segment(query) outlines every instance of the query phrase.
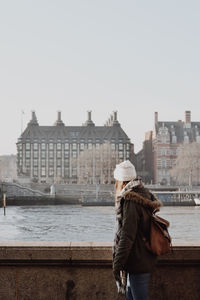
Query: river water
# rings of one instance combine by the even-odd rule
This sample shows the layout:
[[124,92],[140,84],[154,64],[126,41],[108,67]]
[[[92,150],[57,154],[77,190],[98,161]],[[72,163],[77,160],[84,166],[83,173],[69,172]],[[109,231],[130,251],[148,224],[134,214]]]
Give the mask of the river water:
[[[113,241],[115,222],[115,212],[114,207],[84,207],[72,205],[58,205],[54,206],[8,206],[6,210],[6,216],[3,215],[3,208],[0,208],[0,241]],[[200,207],[162,207],[159,214],[171,222],[169,230],[174,241],[179,242],[184,242],[191,243],[200,242]]]

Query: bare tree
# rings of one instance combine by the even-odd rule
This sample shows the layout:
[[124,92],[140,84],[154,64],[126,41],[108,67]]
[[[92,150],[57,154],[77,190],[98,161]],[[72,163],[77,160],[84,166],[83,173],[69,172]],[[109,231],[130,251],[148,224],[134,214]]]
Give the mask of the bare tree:
[[101,183],[111,183],[113,180],[113,172],[116,165],[119,161],[118,154],[116,150],[112,148],[112,146],[109,142],[107,143],[101,144],[97,147],[93,146],[91,149],[86,149],[81,151],[77,159],[78,179],[78,183],[94,184]]
[[199,185],[200,183],[200,144],[195,142],[194,143],[186,144],[180,146],[178,156],[176,160],[175,165],[172,169],[171,171],[171,175],[174,180],[177,184],[189,185],[190,186],[195,185]]

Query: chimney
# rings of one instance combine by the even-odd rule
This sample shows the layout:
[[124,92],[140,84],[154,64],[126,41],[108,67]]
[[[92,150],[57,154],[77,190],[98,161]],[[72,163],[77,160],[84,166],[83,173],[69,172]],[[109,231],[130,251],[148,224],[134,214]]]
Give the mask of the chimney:
[[158,122],[158,112],[155,112],[154,115],[154,121],[156,125]]
[[61,111],[58,111],[57,114],[57,121],[59,121],[60,123],[61,119]]
[[86,126],[90,125],[94,125],[93,121],[92,120],[91,115],[92,111],[87,111],[88,118],[87,119],[86,123],[85,124]]
[[191,122],[191,111],[185,111],[185,122],[186,124],[190,124]]
[[109,123],[111,127],[113,124],[113,115],[111,114],[109,119]]
[[117,117],[117,111],[113,111],[113,116],[114,120],[113,121],[113,125],[119,125],[119,123]]
[[91,115],[92,111],[88,111],[87,114],[88,112],[88,121],[91,121]]
[[57,114],[57,119],[54,125],[55,126],[64,125],[63,121],[61,119],[61,111],[58,111]]
[[30,122],[29,123],[29,124],[34,125],[38,125],[38,123],[35,111],[32,111],[32,118]]

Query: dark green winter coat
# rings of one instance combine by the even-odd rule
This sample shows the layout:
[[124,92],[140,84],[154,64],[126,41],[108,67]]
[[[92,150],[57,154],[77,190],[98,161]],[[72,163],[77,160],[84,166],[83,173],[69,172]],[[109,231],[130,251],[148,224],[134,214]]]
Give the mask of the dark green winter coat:
[[117,246],[115,252],[113,263],[113,270],[117,271],[121,270],[125,270],[129,273],[142,273],[151,272],[156,262],[156,256],[149,251],[145,246],[143,238],[149,238],[150,226],[150,217],[152,211],[159,208],[161,204],[149,191],[142,186],[137,186],[130,191],[121,198],[121,224],[121,228],[119,234],[119,241]]

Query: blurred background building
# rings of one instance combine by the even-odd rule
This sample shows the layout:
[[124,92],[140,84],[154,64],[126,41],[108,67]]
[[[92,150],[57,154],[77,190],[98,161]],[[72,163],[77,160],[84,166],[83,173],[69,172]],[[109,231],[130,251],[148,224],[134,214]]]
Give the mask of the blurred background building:
[[35,113],[33,110],[31,119],[26,128],[17,141],[17,169],[18,179],[21,183],[30,181],[41,183],[86,183],[90,184],[105,183],[113,183],[113,173],[116,163],[127,159],[134,160],[134,148],[129,138],[122,128],[118,120],[116,111],[112,114],[104,126],[96,126],[92,120],[91,111],[89,111],[86,122],[81,126],[66,126],[61,119],[61,112],[58,112],[57,120],[53,126],[40,126]]
[[[196,142],[197,146],[200,142],[200,122],[191,122],[191,111],[185,111],[185,117],[184,121],[179,120],[177,121],[158,121],[158,112],[155,112],[154,125],[153,131],[147,132],[145,136],[145,140],[143,144],[143,148],[136,155],[136,167],[139,175],[141,175],[146,183],[157,183],[162,185],[166,185],[175,184],[174,180],[171,175],[172,171],[176,164],[180,151],[184,146],[189,144],[189,147],[197,149],[198,148],[193,146]],[[182,171],[184,168],[184,164],[186,163],[185,158],[182,162]],[[188,168],[187,173],[191,172]],[[193,155],[191,151],[191,156]]]

